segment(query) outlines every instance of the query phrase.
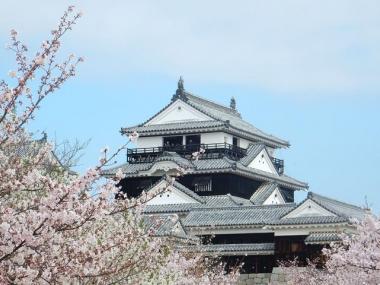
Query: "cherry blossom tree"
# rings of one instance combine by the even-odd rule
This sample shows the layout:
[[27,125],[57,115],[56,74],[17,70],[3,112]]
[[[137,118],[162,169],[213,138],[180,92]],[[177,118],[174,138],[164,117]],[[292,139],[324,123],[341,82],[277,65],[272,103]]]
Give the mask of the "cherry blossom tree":
[[357,223],[357,230],[355,234],[342,234],[342,242],[338,243],[333,243],[330,247],[323,250],[322,256],[322,260],[310,261],[308,266],[300,270],[297,266],[297,262],[292,262],[291,266],[282,268],[287,273],[289,280],[289,284],[312,284],[348,284],[352,285],[367,284],[380,284],[380,221],[379,217],[369,215],[362,221]]
[[[42,43],[39,51],[30,58],[28,49],[18,38],[17,31],[11,30],[11,44],[8,48],[15,53],[17,68],[9,72],[10,79],[0,81],[0,284],[81,284],[126,283],[137,284],[158,283],[167,284],[174,283],[187,284],[232,283],[237,279],[235,274],[226,275],[222,265],[189,252],[178,251],[168,238],[159,238],[154,235],[154,229],[149,231],[143,221],[142,209],[145,202],[153,197],[155,193],[146,194],[136,199],[113,199],[119,191],[118,184],[123,174],[119,172],[114,180],[102,181],[100,174],[102,170],[126,145],[122,147],[112,155],[108,155],[108,150],[104,150],[99,164],[80,176],[69,175],[67,171],[55,172],[49,171],[46,166],[56,163],[52,154],[52,146],[47,143],[36,145],[28,133],[27,124],[34,116],[44,99],[58,89],[70,78],[74,76],[78,65],[84,59],[70,55],[65,61],[57,62],[57,56],[63,36],[72,29],[81,14],[75,12],[73,7],[69,7],[60,20],[57,29],[52,31],[50,39]],[[134,140],[138,139],[138,134],[133,134],[129,139]]]

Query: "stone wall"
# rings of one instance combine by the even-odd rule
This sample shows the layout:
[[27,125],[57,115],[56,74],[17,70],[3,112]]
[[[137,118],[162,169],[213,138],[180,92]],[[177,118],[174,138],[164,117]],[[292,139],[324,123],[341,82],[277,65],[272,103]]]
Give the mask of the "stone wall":
[[241,274],[238,283],[238,285],[266,285],[270,284],[281,285],[286,285],[287,283],[286,279],[286,275],[282,272],[280,268],[273,268],[273,269],[272,273],[268,273],[248,274]]

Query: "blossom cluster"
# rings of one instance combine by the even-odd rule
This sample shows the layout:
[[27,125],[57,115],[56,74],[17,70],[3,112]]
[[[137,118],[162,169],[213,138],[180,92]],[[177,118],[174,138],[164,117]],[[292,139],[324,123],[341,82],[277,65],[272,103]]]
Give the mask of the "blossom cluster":
[[380,218],[372,215],[367,215],[363,221],[355,221],[357,228],[354,233],[342,233],[341,236],[342,241],[333,243],[328,247],[323,250],[323,254],[319,260],[311,260],[306,268],[298,269],[296,261],[292,263],[290,267],[285,267],[284,270],[290,278],[289,283],[303,285],[309,284],[313,285],[322,284],[348,284],[352,285],[367,284],[380,284]]
[[[76,67],[83,60],[72,55],[61,63],[57,62],[56,55],[61,45],[62,36],[71,29],[81,15],[74,12],[74,7],[69,7],[60,20],[58,27],[51,32],[51,38],[42,43],[40,51],[28,62],[27,55],[28,48],[19,41],[17,31],[11,31],[11,49],[16,55],[17,69],[9,72],[10,82],[0,81],[0,276],[0,284],[79,284],[84,283],[97,284],[112,283],[123,284],[172,283],[189,284],[230,283],[236,280],[236,275],[226,275],[222,266],[211,267],[202,256],[176,250],[171,240],[154,236],[145,226],[142,211],[145,202],[152,198],[153,193],[145,194],[138,198],[130,199],[124,195],[122,199],[115,199],[120,190],[118,184],[124,173],[118,172],[115,178],[105,181],[101,180],[101,170],[115,155],[108,156],[109,149],[103,150],[100,164],[90,169],[82,175],[72,175],[67,169],[63,169],[52,153],[52,145],[31,139],[26,127],[45,98],[59,88],[69,78],[75,75]],[[130,140],[135,141],[138,137],[137,133],[131,135]],[[36,79],[36,83],[30,84],[31,79]]]

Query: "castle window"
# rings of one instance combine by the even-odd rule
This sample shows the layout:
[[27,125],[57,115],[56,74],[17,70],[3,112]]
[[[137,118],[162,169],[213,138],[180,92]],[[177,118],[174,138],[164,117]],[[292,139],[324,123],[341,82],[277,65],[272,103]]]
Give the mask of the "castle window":
[[173,136],[169,137],[164,137],[163,139],[163,143],[164,149],[169,151],[174,148],[183,145],[183,137],[181,136]]
[[211,177],[198,177],[194,178],[192,185],[194,187],[194,191],[197,192],[211,192],[212,190],[212,181]]
[[201,141],[201,136],[199,135],[187,135],[186,138],[186,145],[200,145]]
[[237,137],[233,137],[233,145],[235,146],[239,146],[239,139]]

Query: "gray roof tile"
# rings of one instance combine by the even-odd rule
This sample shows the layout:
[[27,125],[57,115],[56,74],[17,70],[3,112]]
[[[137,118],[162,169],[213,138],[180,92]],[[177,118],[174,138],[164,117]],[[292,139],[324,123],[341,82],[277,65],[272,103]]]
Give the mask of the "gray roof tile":
[[171,178],[167,176],[163,176],[162,178],[145,190],[147,192],[154,188],[158,185],[163,181],[166,181],[168,186],[171,186],[187,195],[195,200],[200,203],[205,203],[205,200],[200,196],[193,191],[187,188],[187,187],[180,183],[175,180],[173,182]]
[[261,141],[275,147],[285,147],[289,146],[289,142],[278,138],[272,135],[267,134],[242,119],[239,113],[231,109],[221,105],[199,97],[187,92],[186,93],[186,100],[184,102],[189,105],[214,119],[215,121],[192,122],[144,126],[145,124],[168,108],[168,107],[176,101],[172,102],[147,121],[140,125],[132,127],[122,128],[121,132],[125,134],[135,131],[139,132],[141,136],[148,135],[173,134],[179,132],[196,131],[212,131],[221,130],[236,133],[237,135]]
[[296,189],[298,189],[296,190],[308,188],[308,184],[306,183],[293,178],[286,175],[282,175],[274,174],[257,169],[245,166],[238,162],[239,163],[236,163],[238,173],[239,171],[248,175],[256,178],[260,180],[260,181],[275,182],[282,186],[289,188]]
[[205,199],[197,194],[193,191],[187,188],[187,187],[176,181],[173,182],[173,187],[174,187],[180,191],[186,194],[191,197],[197,201],[201,203],[205,203]]
[[[226,195],[199,196],[193,192],[195,196],[196,195],[201,199],[200,203],[188,203],[178,204],[156,205],[149,205],[145,207],[144,212],[147,213],[185,213],[195,209],[202,208],[223,208],[245,206],[253,205],[249,200],[227,194]],[[180,183],[176,182],[174,183],[181,185]]]
[[274,243],[253,243],[251,244],[209,244],[205,245],[191,246],[180,247],[180,248],[189,249],[196,252],[208,253],[212,253],[216,254],[223,255],[223,253],[232,253],[245,255],[247,253],[253,253],[256,255],[273,255],[275,247]]
[[229,121],[229,124],[234,128],[242,132],[242,134],[249,133],[257,136],[262,138],[262,139],[271,141],[277,144],[284,146],[289,146],[289,142],[280,139],[274,136],[265,133],[242,119],[239,113],[231,109],[210,101],[211,100],[204,99],[200,97],[187,92],[186,96],[188,100],[185,102],[206,114],[218,120],[223,121]]
[[157,236],[164,236],[168,237],[170,236],[185,239],[189,238],[183,230],[181,225],[181,230],[178,231],[174,228],[179,224],[180,226],[180,221],[178,216],[174,214],[175,215],[143,215],[143,221],[145,226],[148,231],[152,232],[152,235]]
[[228,169],[232,167],[233,162],[227,158],[221,158],[219,159],[201,159],[193,161],[193,164],[197,170],[201,171],[202,170],[207,170],[216,169],[214,170],[221,169]]
[[332,232],[318,232],[314,233],[311,233],[305,240],[305,244],[324,244],[339,241],[341,241],[341,239],[338,233]]
[[138,132],[142,136],[148,136],[166,134],[188,133],[196,131],[204,132],[215,131],[220,130],[226,127],[226,124],[227,123],[213,120],[211,121],[202,121],[184,122],[176,123],[162,124],[143,126],[139,125],[139,126],[130,127],[126,128],[122,128],[122,133],[131,133],[134,131]]
[[333,199],[324,196],[311,192],[308,193],[308,198],[312,200],[321,206],[333,213],[341,217],[352,218],[360,220],[362,220],[366,214],[366,213],[365,209]]
[[177,214],[190,212],[192,209],[200,207],[199,203],[185,203],[181,204],[177,204],[157,205],[149,205],[145,206],[143,212],[147,214],[160,213],[179,213]]
[[152,163],[138,163],[132,164],[126,163],[121,165],[107,169],[106,169],[102,171],[102,175],[107,176],[111,176],[115,175],[117,171],[121,168],[122,172],[128,176],[128,175],[135,174],[139,173],[141,171],[145,171],[151,168],[152,167]]
[[265,145],[261,143],[256,143],[258,144],[250,144],[247,149],[247,153],[239,162],[243,164],[244,166],[248,166],[257,156],[265,147]]
[[283,205],[257,206],[248,206],[224,208],[215,208],[209,209],[205,208],[199,209],[195,209],[189,213],[189,214],[183,221],[184,227],[202,227],[225,226],[252,225],[264,225],[272,221],[276,221],[296,205],[293,204],[287,204]]
[[175,152],[168,152],[164,151],[159,157],[158,156],[154,163],[160,162],[163,161],[172,161],[176,163],[180,166],[184,168],[189,168],[193,167],[192,161],[188,160],[189,159],[184,158]]
[[305,217],[287,218],[279,219],[268,222],[268,225],[296,225],[315,224],[327,224],[346,223],[350,221],[346,218],[344,217],[328,216],[307,216],[309,217]]
[[278,186],[278,184],[269,182],[265,183],[263,183],[253,194],[250,199],[250,201],[256,205],[262,205],[268,198]]
[[202,206],[204,207],[225,207],[244,206],[248,206],[253,204],[249,201],[249,200],[235,196],[228,194],[226,195],[221,195],[205,196],[201,197],[205,200],[205,205]]
[[101,173],[106,176],[110,176],[115,175],[116,171],[121,167],[124,174],[128,177],[139,177],[139,171],[145,171],[150,169],[156,162],[163,161],[172,161],[176,163],[180,166],[187,169],[187,174],[216,173],[234,173],[256,179],[260,181],[269,182],[275,182],[282,186],[296,190],[308,188],[308,184],[285,175],[274,174],[257,169],[245,166],[242,163],[233,161],[225,157],[218,159],[202,159],[190,161],[176,154],[168,156],[167,154],[163,157],[159,157],[155,162],[149,163],[124,164],[124,165],[106,170]]

